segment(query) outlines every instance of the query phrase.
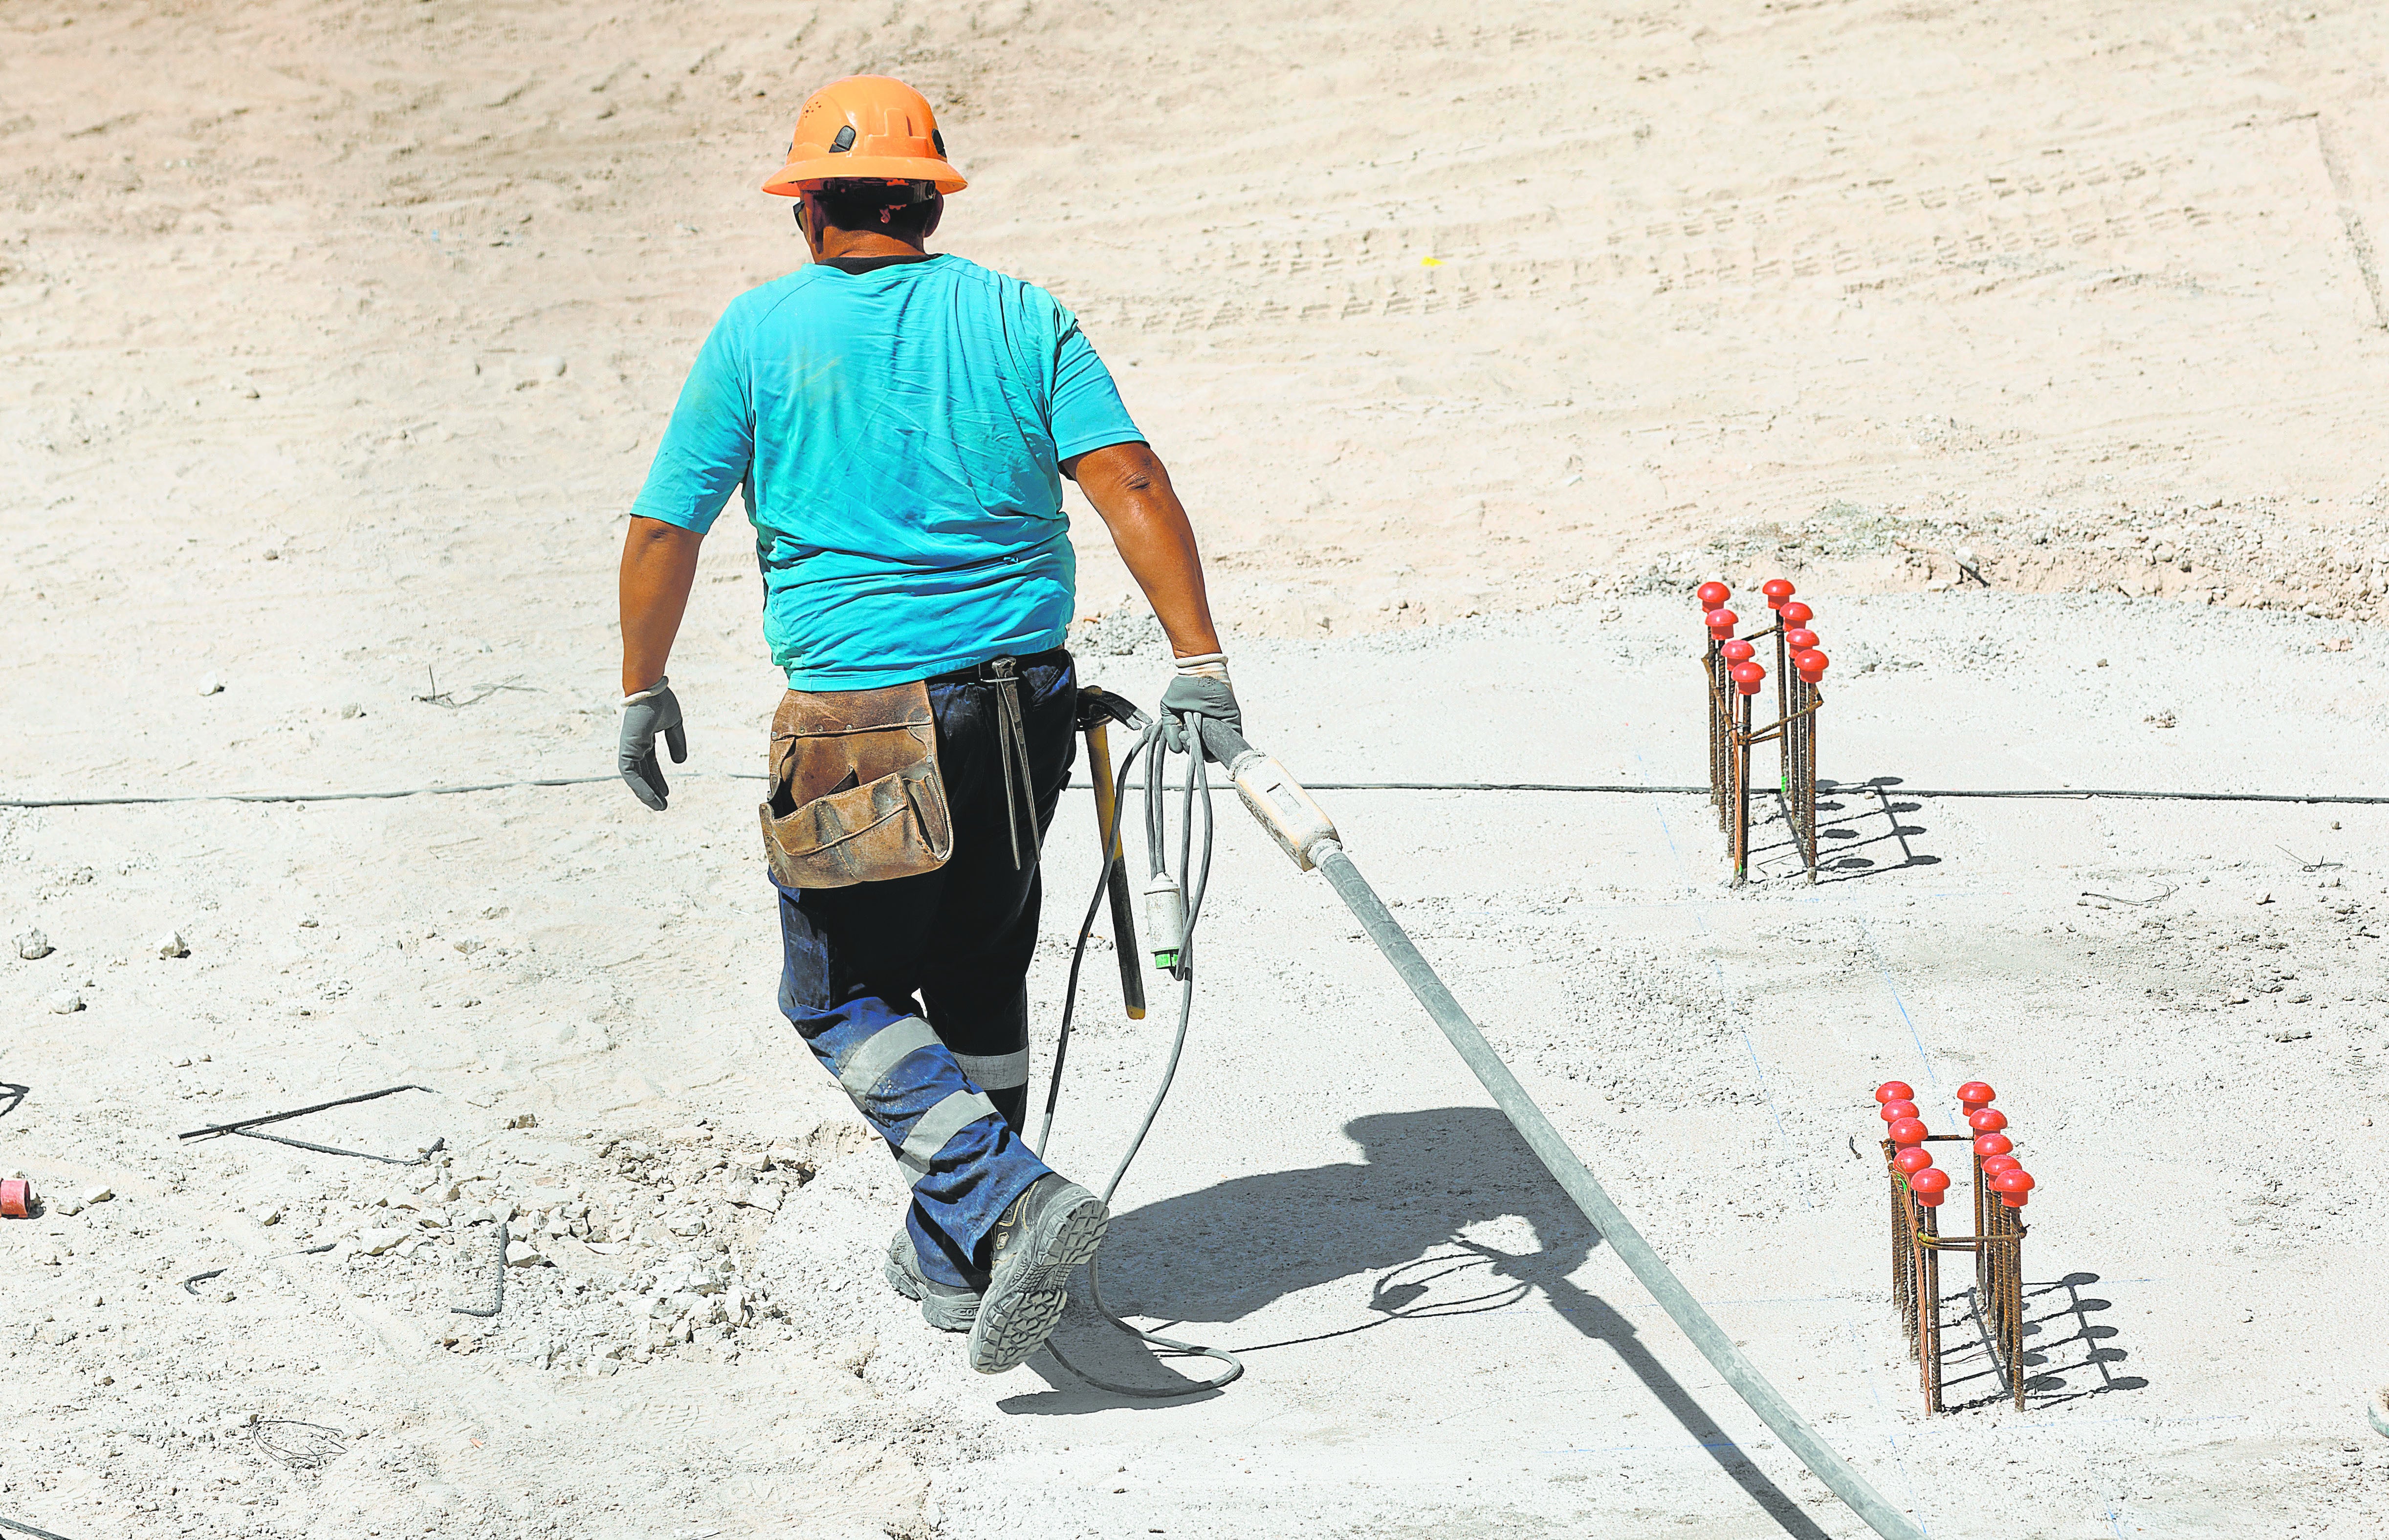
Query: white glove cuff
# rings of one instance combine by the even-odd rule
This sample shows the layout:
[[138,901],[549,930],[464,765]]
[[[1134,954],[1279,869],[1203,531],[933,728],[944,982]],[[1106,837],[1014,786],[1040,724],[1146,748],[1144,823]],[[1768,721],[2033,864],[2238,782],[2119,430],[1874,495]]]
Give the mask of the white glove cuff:
[[1201,677],[1225,680],[1229,678],[1225,655],[1222,651],[1175,657],[1176,671],[1179,677]]
[[655,698],[669,688],[669,676],[660,677],[654,684],[636,694],[626,696],[620,704],[624,707]]

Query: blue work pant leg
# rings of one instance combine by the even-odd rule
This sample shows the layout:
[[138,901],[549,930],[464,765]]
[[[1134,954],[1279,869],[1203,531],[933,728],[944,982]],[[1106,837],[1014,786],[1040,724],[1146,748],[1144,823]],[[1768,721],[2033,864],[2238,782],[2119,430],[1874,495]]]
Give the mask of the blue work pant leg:
[[[785,950],[779,1006],[875,1131],[887,1141],[912,1190],[914,1245],[926,1271],[941,1282],[961,1282],[981,1241],[1005,1207],[1049,1170],[1026,1146],[986,1093],[971,1083],[913,999],[909,978],[874,977],[874,952],[910,952],[925,929],[922,901],[934,912],[935,872],[918,877],[808,894],[778,889]],[[928,891],[901,892],[910,885],[923,885]]]

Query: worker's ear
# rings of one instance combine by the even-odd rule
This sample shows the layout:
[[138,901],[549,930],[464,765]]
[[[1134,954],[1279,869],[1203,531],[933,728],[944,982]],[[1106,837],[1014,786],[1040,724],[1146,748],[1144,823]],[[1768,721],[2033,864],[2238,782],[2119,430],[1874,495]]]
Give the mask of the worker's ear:
[[942,193],[933,195],[930,212],[921,233],[921,241],[925,244],[937,230],[941,220],[944,204],[944,197]]

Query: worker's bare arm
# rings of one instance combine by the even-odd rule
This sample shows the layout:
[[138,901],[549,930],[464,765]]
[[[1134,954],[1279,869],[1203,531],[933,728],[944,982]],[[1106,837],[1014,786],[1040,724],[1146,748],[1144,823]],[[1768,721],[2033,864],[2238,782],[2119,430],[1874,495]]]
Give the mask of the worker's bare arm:
[[1177,655],[1183,657],[1220,652],[1220,643],[1209,610],[1198,549],[1187,515],[1158,457],[1143,442],[1128,442],[1091,451],[1064,464],[1064,473],[1072,476],[1108,528],[1122,559],[1148,599]]
[[625,697],[643,692],[662,677],[690,594],[703,535],[653,519],[633,516],[630,521],[619,578],[622,658],[622,685]]

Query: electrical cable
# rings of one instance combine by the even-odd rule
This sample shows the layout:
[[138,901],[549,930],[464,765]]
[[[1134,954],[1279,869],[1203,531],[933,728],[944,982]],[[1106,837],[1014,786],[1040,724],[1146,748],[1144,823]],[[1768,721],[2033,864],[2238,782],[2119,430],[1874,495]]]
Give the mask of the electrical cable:
[[[420,795],[461,795],[530,788],[556,788],[612,783],[618,775],[515,780],[368,791],[204,794],[39,798],[0,798],[0,808],[34,809],[176,805],[207,802],[284,804],[398,799]],[[2104,799],[2349,806],[2389,806],[2389,795],[2091,788],[1952,789],[1901,786],[1884,788],[1903,796],[1935,798],[2070,800]],[[1606,783],[1379,781],[1305,782],[1313,790],[1690,795],[1708,795],[1707,786]],[[682,772],[681,779],[768,780],[754,772]],[[1820,783],[1820,793],[1873,790],[1868,783],[1846,785]],[[1065,790],[1092,790],[1088,783],[1069,783]]]
[[[1160,1077],[1142,1119],[1099,1195],[1107,1207],[1147,1138],[1173,1085],[1188,1035],[1194,995],[1194,940],[1211,867],[1215,840],[1214,811],[1204,753],[1190,732],[1190,761],[1182,792],[1178,892],[1185,909],[1176,965],[1170,970],[1179,986],[1178,1021]],[[1096,1388],[1136,1399],[1174,1399],[1220,1389],[1243,1376],[1245,1364],[1227,1350],[1175,1340],[1137,1327],[1114,1312],[1102,1297],[1100,1252],[1087,1263],[1090,1299],[1102,1317],[1117,1330],[1175,1355],[1210,1357],[1227,1366],[1217,1377],[1167,1387],[1136,1386],[1108,1381],[1072,1363],[1051,1337],[1045,1349],[1069,1374]],[[1044,1111],[1035,1150],[1041,1154],[1050,1138],[1073,1022],[1080,978],[1094,920],[1105,896],[1124,800],[1116,798],[1110,826],[1099,831],[1103,854],[1093,892],[1074,944]],[[1119,764],[1118,778],[1123,786],[1138,757],[1147,753],[1145,799],[1148,867],[1158,874],[1167,846],[1166,766],[1168,752],[1159,722],[1148,722]],[[1199,797],[1203,828],[1199,864],[1194,859],[1194,821]]]

